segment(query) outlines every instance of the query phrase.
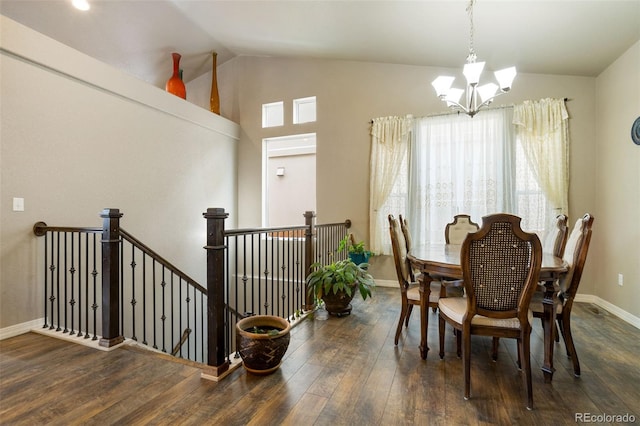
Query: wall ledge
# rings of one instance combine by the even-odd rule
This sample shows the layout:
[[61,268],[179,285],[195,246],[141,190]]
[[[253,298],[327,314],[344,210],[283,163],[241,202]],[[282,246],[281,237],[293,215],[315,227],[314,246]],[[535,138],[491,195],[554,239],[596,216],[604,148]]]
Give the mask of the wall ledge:
[[240,128],[238,124],[136,78],[52,39],[0,14],[0,53],[58,74],[64,77],[132,102],[138,103],[213,131],[236,140],[240,138]]

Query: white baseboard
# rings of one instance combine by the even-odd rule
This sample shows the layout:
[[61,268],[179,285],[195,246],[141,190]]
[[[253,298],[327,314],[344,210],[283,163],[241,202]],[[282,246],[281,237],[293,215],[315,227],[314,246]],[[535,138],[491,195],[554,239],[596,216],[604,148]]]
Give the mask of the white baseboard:
[[579,302],[592,303],[600,307],[619,318],[639,329],[640,329],[640,318],[629,313],[614,305],[609,302],[604,300],[599,297],[592,295],[585,295],[577,294],[574,301]]
[[375,285],[378,287],[394,287],[398,288],[399,285],[397,280],[387,280],[375,279]]
[[38,328],[42,328],[44,324],[44,318],[41,318],[30,321],[0,329],[0,340],[2,340],[22,334],[26,333],[34,329]]

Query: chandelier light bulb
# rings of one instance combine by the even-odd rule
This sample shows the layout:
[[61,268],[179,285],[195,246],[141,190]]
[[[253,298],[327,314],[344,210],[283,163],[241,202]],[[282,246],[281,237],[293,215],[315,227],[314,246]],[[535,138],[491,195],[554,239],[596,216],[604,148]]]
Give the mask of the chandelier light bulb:
[[464,65],[463,72],[467,80],[467,85],[475,85],[479,82],[480,76],[484,67],[485,62],[475,62],[473,63],[468,63]]
[[441,98],[446,97],[455,79],[455,77],[449,76],[438,76],[432,83],[432,85],[436,91],[437,95]]
[[447,106],[452,107],[459,103],[461,97],[465,90],[456,88],[451,88],[448,92],[444,100],[447,102]]
[[495,96],[499,86],[494,83],[488,83],[478,87],[477,91],[482,103],[490,103]]
[[495,76],[501,90],[505,92],[509,91],[512,83],[517,74],[516,67],[511,67],[507,68],[494,72]]

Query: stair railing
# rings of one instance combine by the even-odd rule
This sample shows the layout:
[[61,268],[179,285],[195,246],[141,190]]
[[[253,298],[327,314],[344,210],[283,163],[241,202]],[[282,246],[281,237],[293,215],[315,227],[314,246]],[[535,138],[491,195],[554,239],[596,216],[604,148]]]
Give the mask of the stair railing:
[[234,230],[225,231],[226,212],[220,208],[210,208],[203,215],[207,223],[207,285],[201,285],[131,234],[120,228],[121,212],[117,209],[105,209],[100,215],[103,219],[103,228],[48,227],[43,221],[34,225],[34,235],[44,237],[44,328],[99,341],[100,346],[111,347],[120,343],[127,337],[160,351],[208,365],[206,375],[220,376],[229,368],[231,356],[235,351],[235,323],[246,315],[265,313],[292,319],[314,306],[312,297],[303,285],[310,266],[315,261],[327,262],[342,255],[337,253],[338,242],[346,233],[351,221],[334,224],[314,225],[314,212],[305,212],[305,226]]

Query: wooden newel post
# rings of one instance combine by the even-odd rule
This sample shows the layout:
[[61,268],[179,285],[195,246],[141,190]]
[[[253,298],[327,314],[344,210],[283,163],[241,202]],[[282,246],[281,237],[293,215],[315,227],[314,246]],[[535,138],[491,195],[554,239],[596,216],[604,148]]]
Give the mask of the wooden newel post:
[[207,342],[208,356],[207,364],[215,369],[213,374],[218,376],[228,370],[229,363],[226,357],[225,332],[225,302],[224,298],[225,290],[225,270],[224,266],[225,242],[225,220],[229,215],[221,208],[209,208],[203,215],[207,222],[207,245],[203,248],[207,249],[207,316],[208,338]]
[[119,268],[120,256],[120,229],[119,222],[123,214],[119,212],[119,209],[109,208],[105,208],[99,216],[103,218],[102,247],[102,336],[99,341],[99,345],[105,347],[111,347],[123,342],[124,338],[120,333],[119,314],[120,308],[119,304],[120,274]]
[[[314,230],[314,219],[316,216],[314,211],[307,211],[304,213],[306,230],[305,231],[305,257],[304,261],[305,281],[307,276],[311,272],[310,268],[314,261],[314,255],[315,257],[313,240]],[[310,310],[314,308],[314,295],[310,292],[309,292],[305,284],[304,288],[305,294],[305,310]]]

